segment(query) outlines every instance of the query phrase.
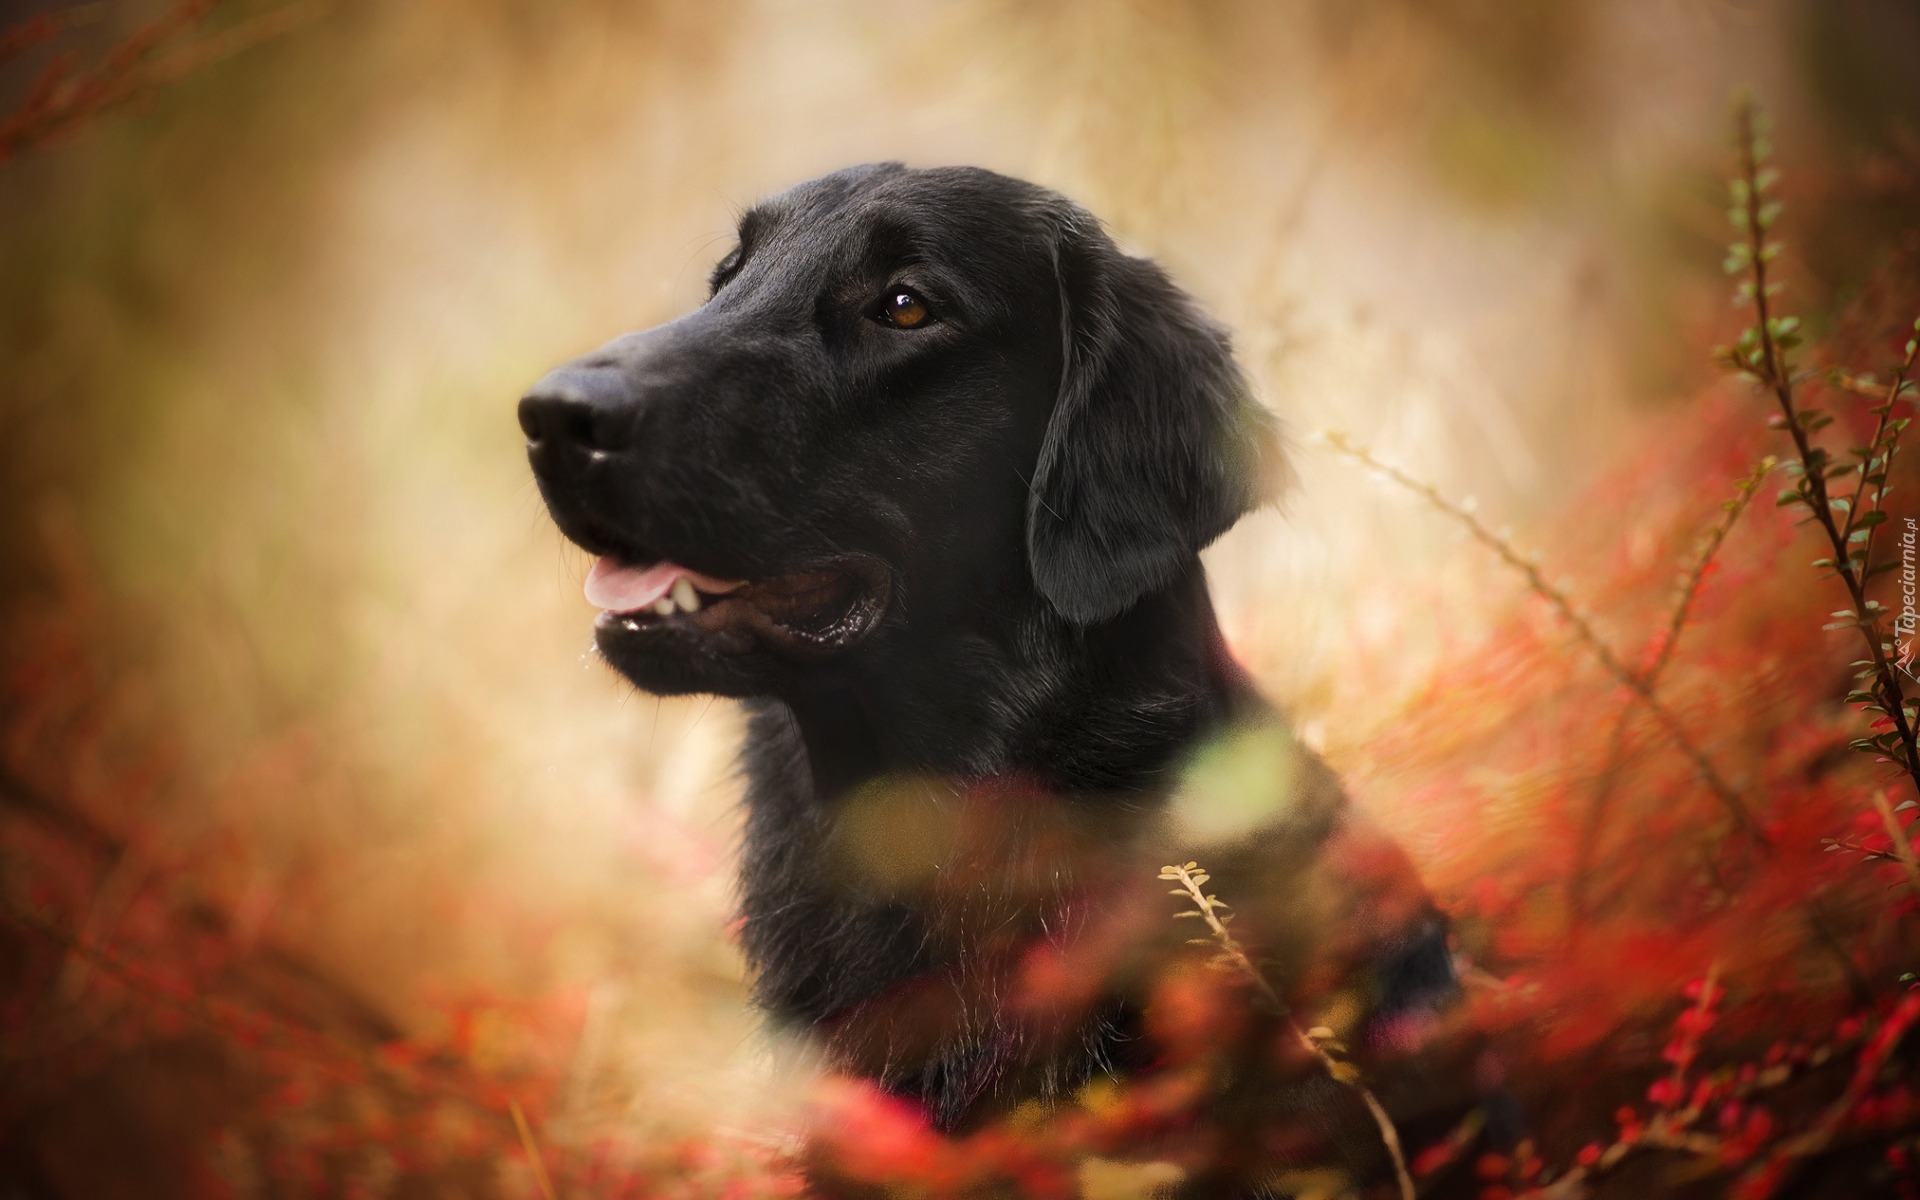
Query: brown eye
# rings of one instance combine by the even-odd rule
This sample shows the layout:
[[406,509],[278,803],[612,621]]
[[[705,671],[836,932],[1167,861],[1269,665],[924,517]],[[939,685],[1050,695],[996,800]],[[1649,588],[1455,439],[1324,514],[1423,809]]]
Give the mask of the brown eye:
[[877,317],[884,323],[898,328],[911,329],[919,327],[929,322],[931,315],[928,305],[918,294],[906,288],[895,288],[889,290],[879,306]]

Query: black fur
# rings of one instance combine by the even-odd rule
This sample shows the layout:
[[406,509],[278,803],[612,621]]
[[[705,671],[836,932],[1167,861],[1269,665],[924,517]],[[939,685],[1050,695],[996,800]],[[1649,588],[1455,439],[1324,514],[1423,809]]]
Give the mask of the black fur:
[[1259,502],[1261,486],[1277,492],[1280,465],[1268,414],[1253,402],[1224,332],[1204,317],[1153,263],[1121,254],[1085,213],[1064,205],[1054,232],[1055,264],[1060,286],[1065,360],[1059,393],[1034,472],[1028,511],[1029,559],[1038,589],[1063,615],[1085,625],[1113,617],[1187,568],[1196,553]]
[[[748,822],[739,893],[757,1000],[779,1019],[815,1030],[837,1060],[923,1102],[943,1126],[959,1128],[1029,1097],[1057,1096],[1097,1071],[1135,1065],[1139,996],[1120,983],[1051,1023],[1004,1011],[1020,952],[1034,944],[1067,945],[1116,907],[1147,905],[1155,947],[1173,923],[1156,869],[1185,854],[1165,807],[1181,767],[1209,736],[1274,720],[1223,650],[1197,554],[1283,479],[1276,433],[1233,360],[1227,338],[1153,263],[1121,253],[1089,214],[1052,192],[978,169],[913,170],[886,164],[849,169],[797,187],[748,212],[703,308],[660,329],[625,337],[549,375],[521,404],[535,473],[556,522],[588,550],[632,563],[668,560],[717,577],[758,579],[857,563],[879,616],[831,653],[805,653],[758,638],[601,622],[600,648],[611,663],[644,689],[747,697]],[[1297,747],[1283,818],[1209,859],[1237,889],[1254,944],[1302,973],[1327,938],[1299,915],[1324,847],[1364,829],[1323,767]],[[1410,916],[1358,891],[1333,905],[1382,964],[1379,1014],[1442,997],[1452,986],[1437,925],[1413,886]],[[890,328],[877,306],[903,286],[924,297],[934,319],[919,328]]]

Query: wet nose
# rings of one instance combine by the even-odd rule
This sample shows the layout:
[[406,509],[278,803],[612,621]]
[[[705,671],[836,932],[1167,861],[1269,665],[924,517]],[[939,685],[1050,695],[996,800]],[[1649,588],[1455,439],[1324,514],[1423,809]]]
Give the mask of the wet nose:
[[608,366],[571,364],[558,368],[539,381],[518,403],[518,418],[530,450],[575,451],[614,453],[627,449],[631,442],[638,402],[622,371]]

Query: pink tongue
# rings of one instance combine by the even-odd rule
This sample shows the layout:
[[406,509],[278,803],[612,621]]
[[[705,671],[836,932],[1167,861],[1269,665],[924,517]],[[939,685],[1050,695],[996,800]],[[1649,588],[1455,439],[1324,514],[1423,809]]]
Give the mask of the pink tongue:
[[596,607],[616,613],[630,613],[646,608],[670,592],[679,579],[685,578],[699,591],[710,595],[723,594],[743,586],[742,581],[726,581],[703,575],[673,563],[663,562],[643,567],[623,566],[611,557],[600,557],[595,562],[585,582],[585,598]]

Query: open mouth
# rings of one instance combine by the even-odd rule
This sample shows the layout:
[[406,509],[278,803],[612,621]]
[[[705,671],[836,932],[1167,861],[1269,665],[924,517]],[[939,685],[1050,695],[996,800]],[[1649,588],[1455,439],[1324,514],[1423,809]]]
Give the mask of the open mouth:
[[741,653],[757,642],[797,656],[818,656],[843,650],[870,632],[884,612],[890,591],[888,571],[880,561],[867,555],[845,555],[812,569],[755,579],[723,580],[668,561],[634,565],[606,555],[596,561],[585,584],[587,600],[603,611],[595,626],[603,636],[674,636],[700,640],[726,652]]

